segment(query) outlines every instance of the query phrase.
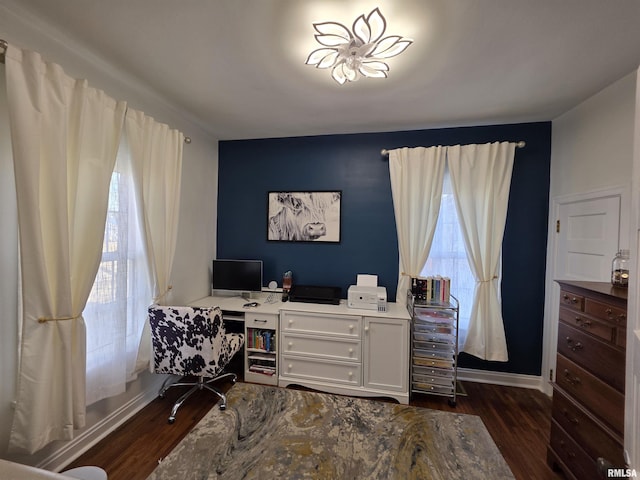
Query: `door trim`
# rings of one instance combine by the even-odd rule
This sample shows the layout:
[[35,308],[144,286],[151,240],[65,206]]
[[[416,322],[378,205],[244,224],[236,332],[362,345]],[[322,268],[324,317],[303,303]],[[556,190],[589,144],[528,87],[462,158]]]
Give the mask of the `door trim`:
[[618,186],[609,188],[576,194],[561,195],[551,199],[549,212],[547,254],[545,289],[545,296],[541,376],[543,380],[542,391],[549,395],[552,393],[551,382],[555,380],[555,375],[550,376],[550,371],[556,371],[557,337],[560,290],[559,286],[555,281],[554,274],[557,264],[557,250],[558,236],[556,232],[556,221],[559,216],[560,207],[567,204],[616,196],[620,196],[620,219],[619,248],[628,248],[629,236],[629,222],[630,188],[626,186]]

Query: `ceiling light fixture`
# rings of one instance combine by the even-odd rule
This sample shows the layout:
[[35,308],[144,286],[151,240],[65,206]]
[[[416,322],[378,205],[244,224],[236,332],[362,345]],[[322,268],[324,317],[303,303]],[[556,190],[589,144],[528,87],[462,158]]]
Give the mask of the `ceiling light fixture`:
[[341,85],[357,80],[361,76],[376,78],[386,78],[389,67],[383,60],[393,57],[403,52],[414,41],[394,35],[382,38],[386,29],[386,20],[377,7],[367,16],[361,15],[353,23],[352,32],[341,23],[333,22],[313,23],[316,32],[315,39],[324,47],[315,50],[309,55],[305,63],[323,69],[332,68],[332,78]]

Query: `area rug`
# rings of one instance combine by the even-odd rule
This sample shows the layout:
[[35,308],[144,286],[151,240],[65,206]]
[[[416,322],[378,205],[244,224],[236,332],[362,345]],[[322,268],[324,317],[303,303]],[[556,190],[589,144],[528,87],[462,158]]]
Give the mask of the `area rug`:
[[244,479],[327,479],[333,480],[364,479],[378,480],[433,479],[514,479],[512,473],[479,417],[358,398],[242,383],[236,383],[228,393],[227,410],[221,411],[215,406],[158,466],[147,480]]

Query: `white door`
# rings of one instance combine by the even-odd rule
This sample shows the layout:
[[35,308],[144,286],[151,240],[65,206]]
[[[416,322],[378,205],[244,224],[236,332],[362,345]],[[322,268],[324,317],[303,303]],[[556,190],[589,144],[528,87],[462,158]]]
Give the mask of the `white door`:
[[610,281],[611,261],[619,247],[620,223],[620,210],[621,198],[619,194],[612,194],[606,196],[576,200],[558,204],[556,230],[558,234],[556,246],[556,265],[554,279],[590,280],[595,281]]
[[551,394],[551,382],[555,380],[555,375],[557,348],[558,310],[560,290],[558,285],[554,280],[610,281],[611,262],[619,247],[620,232],[625,231],[626,225],[621,229],[621,206],[625,193],[623,188],[585,194],[566,196],[554,199],[550,218],[556,223],[555,236],[550,238],[553,259],[547,275],[547,284],[550,288],[547,293],[543,349],[542,377],[548,381],[543,383],[542,388],[547,394]]

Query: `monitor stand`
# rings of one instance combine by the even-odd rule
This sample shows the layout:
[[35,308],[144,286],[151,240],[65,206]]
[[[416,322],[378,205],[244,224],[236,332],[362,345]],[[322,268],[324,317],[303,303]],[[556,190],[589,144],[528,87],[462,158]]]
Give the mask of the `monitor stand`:
[[259,298],[259,292],[243,292],[241,296],[243,299],[248,300],[254,300]]

